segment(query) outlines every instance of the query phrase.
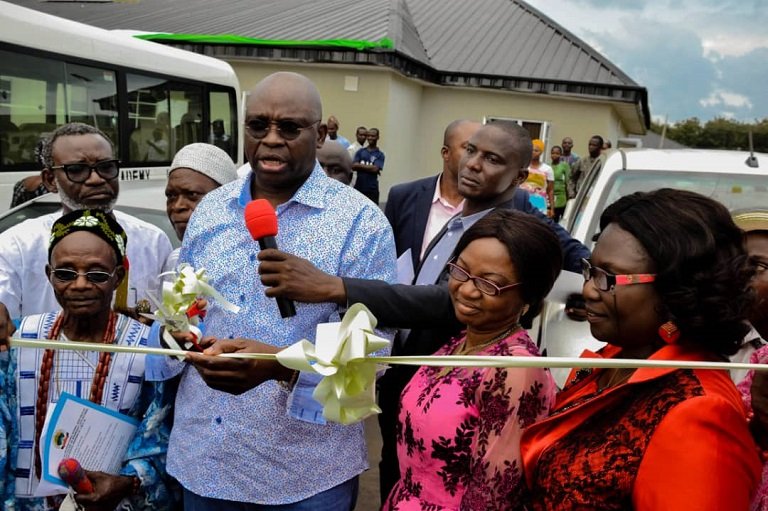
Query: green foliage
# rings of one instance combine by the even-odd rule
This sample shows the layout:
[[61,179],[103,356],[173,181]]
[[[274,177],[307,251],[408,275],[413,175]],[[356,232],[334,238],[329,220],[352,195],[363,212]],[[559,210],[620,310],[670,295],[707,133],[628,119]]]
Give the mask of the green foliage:
[[[754,147],[756,152],[768,152],[768,118],[752,123],[747,123],[721,118],[715,118],[702,125],[698,118],[693,117],[672,125],[667,126],[666,137],[677,142],[692,148],[720,149],[749,150],[748,134],[752,130]],[[661,134],[663,129],[663,124],[652,122],[651,131]]]

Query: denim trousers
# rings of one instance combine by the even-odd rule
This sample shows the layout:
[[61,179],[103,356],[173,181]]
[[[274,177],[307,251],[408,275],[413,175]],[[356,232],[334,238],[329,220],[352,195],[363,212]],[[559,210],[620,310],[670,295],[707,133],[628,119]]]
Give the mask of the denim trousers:
[[334,487],[298,502],[288,504],[272,505],[246,503],[203,497],[184,489],[184,511],[191,511],[319,511],[352,511],[356,503],[359,485],[359,477],[355,477]]

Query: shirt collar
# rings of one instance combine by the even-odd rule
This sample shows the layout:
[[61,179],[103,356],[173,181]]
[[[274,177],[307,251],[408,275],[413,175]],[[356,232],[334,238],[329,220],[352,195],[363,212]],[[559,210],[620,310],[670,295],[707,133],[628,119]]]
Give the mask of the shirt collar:
[[463,216],[459,217],[462,223],[464,230],[465,231],[471,227],[475,223],[482,218],[492,211],[495,208],[490,208],[467,216]]
[[[320,209],[324,209],[326,205],[325,195],[329,187],[329,182],[332,180],[327,176],[317,160],[316,160],[314,169],[302,185],[288,201],[277,206],[278,213],[286,208],[291,203],[297,203]],[[251,187],[253,176],[253,171],[251,171],[244,180],[238,196],[238,205],[243,208],[252,200]]]
[[449,208],[454,211],[460,211],[463,206],[465,200],[463,198],[457,206],[453,206],[445,200],[442,196],[440,186],[442,180],[443,174],[441,173],[438,177],[436,184],[435,189],[431,203],[433,204],[439,201],[444,207]]

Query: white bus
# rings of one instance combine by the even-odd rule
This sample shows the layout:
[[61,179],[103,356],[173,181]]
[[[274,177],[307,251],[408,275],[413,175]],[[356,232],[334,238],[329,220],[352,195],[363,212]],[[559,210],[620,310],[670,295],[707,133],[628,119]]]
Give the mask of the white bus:
[[166,171],[176,151],[185,145],[194,142],[211,142],[226,150],[237,164],[242,163],[242,143],[238,80],[230,65],[220,60],[134,38],[120,31],[109,31],[49,15],[0,0],[0,170],[0,213],[9,208],[14,184],[19,180],[40,171],[40,164],[35,159],[35,144],[61,124],[76,121],[96,126],[109,136],[115,145],[117,158],[121,161],[120,181],[166,179]]

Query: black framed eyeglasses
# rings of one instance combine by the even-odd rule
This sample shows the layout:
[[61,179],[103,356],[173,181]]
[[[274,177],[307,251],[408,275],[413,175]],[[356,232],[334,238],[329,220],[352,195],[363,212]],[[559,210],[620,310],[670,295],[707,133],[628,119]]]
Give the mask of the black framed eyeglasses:
[[54,278],[62,282],[71,282],[76,280],[79,276],[83,276],[91,283],[101,284],[106,282],[115,275],[117,268],[110,273],[103,271],[90,271],[83,273],[81,273],[71,269],[61,268],[56,268],[51,270],[51,273]]
[[654,282],[656,278],[656,274],[612,274],[596,266],[592,266],[589,260],[582,258],[582,272],[585,282],[591,280],[596,288],[601,291],[607,291],[616,286],[620,286],[649,283]]
[[459,282],[466,282],[470,280],[472,281],[474,285],[481,293],[492,296],[496,296],[500,294],[504,291],[520,285],[520,282],[515,283],[504,286],[499,286],[489,280],[469,274],[466,270],[451,262],[447,263],[449,276]]
[[120,160],[115,159],[99,161],[92,165],[85,163],[74,163],[55,166],[51,166],[50,169],[55,170],[60,169],[64,171],[68,179],[75,183],[82,183],[86,182],[94,170],[100,177],[106,180],[112,180],[118,177]]
[[260,119],[253,119],[245,123],[245,131],[252,137],[256,139],[262,139],[266,137],[271,127],[274,125],[278,133],[284,140],[293,140],[299,137],[302,131],[308,129],[322,121],[318,120],[306,126],[300,124],[292,120],[277,120],[279,121]]

